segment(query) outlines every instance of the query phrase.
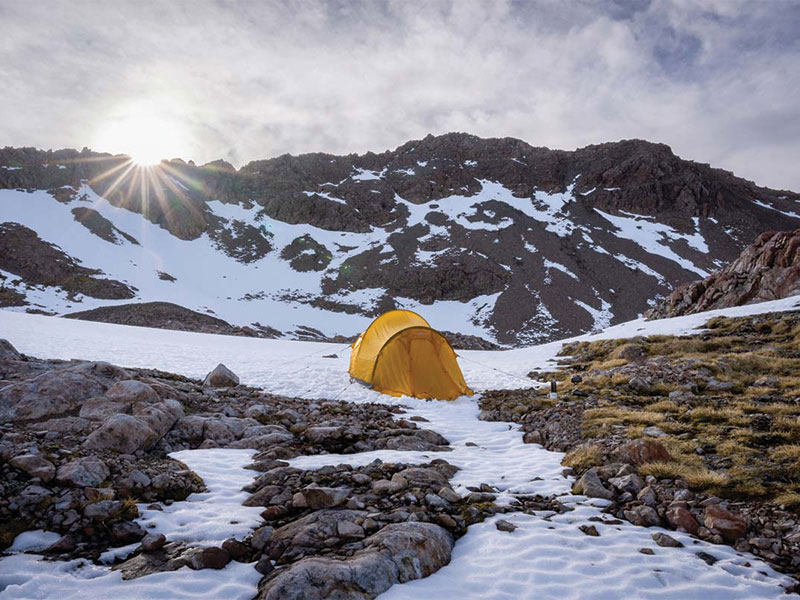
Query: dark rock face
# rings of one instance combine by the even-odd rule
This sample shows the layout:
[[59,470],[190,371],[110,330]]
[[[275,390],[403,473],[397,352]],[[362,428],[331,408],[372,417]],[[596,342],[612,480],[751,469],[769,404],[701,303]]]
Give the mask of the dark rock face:
[[[795,229],[798,225],[797,194],[761,188],[730,173],[679,158],[665,145],[632,140],[590,146],[570,152],[534,147],[517,139],[482,139],[467,134],[453,133],[409,142],[389,152],[342,156],[309,154],[254,161],[237,170],[220,160],[201,166],[176,160],[160,165],[165,175],[144,195],[128,184],[135,175],[126,157],[65,150],[48,153],[32,149],[0,149],[0,182],[0,189],[48,190],[57,200],[68,203],[78,196],[84,181],[93,180],[92,189],[113,204],[137,212],[181,239],[194,240],[206,234],[218,251],[254,269],[265,256],[293,271],[318,274],[320,287],[283,289],[267,278],[241,300],[269,297],[334,312],[373,316],[411,300],[424,305],[446,301],[468,303],[469,321],[499,343],[517,345],[565,337],[636,317],[679,284],[704,276],[737,257],[748,242],[764,231]],[[95,234],[115,243],[126,238],[89,212],[74,215]],[[274,235],[285,224],[308,225],[294,236]],[[332,242],[329,233],[364,234],[358,241]],[[786,292],[767,285],[759,298]],[[6,294],[5,304],[18,305],[26,300]],[[33,282],[27,271],[7,269]],[[326,332],[352,336],[354,331]],[[179,279],[174,286],[192,285]],[[201,298],[190,309],[205,305]]]
[[747,247],[737,259],[724,268],[702,280],[682,285],[673,292],[658,306],[649,312],[648,316],[656,318],[677,316],[783,298],[800,293],[800,229],[792,231],[778,232],[769,231],[759,235],[754,244]]
[[80,294],[102,299],[126,299],[134,297],[134,290],[119,281],[98,277],[103,274],[98,270],[82,266],[56,246],[41,239],[33,230],[13,222],[0,223],[0,268],[20,276],[29,284],[61,287],[71,295]]
[[101,307],[90,310],[63,315],[67,318],[110,323],[184,331],[196,331],[200,332],[251,337],[276,337],[281,332],[268,328],[255,329],[250,327],[236,327],[219,318],[187,309],[175,304],[164,302],[149,302],[147,303],[135,303]]
[[100,238],[115,244],[123,243],[120,238],[139,246],[139,242],[132,236],[118,229],[109,221],[94,209],[83,207],[75,207],[71,211],[75,219]]

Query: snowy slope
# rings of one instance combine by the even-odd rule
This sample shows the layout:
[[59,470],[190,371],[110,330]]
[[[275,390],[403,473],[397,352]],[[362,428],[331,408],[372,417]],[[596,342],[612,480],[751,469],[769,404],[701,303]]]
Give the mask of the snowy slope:
[[798,227],[797,195],[779,193],[675,156],[664,146],[635,141],[593,146],[571,153],[534,148],[517,140],[483,140],[460,133],[422,140],[379,155],[349,156],[308,155],[257,161],[237,170],[172,161],[146,171],[135,167],[124,158],[60,151],[55,157],[36,150],[0,149],[0,243],[9,255],[14,242],[3,243],[3,223],[20,224],[86,266],[135,289],[133,299],[103,300],[88,296],[88,288],[71,297],[52,280],[43,287],[20,266],[35,264],[36,255],[0,262],[0,280],[29,304],[11,308],[61,314],[120,304],[163,301],[216,316],[236,326],[264,325],[296,337],[298,329],[313,328],[328,336],[355,334],[379,313],[393,307],[429,311],[443,330],[473,335],[511,346],[537,343],[595,330],[637,317],[678,284],[701,278],[733,259],[762,231]]

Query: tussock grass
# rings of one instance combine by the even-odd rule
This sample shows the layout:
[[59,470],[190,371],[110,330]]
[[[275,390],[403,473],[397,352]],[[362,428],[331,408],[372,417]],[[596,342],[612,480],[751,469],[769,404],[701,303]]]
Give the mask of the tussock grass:
[[712,471],[705,467],[701,466],[684,464],[676,461],[674,462],[653,462],[645,464],[639,467],[639,472],[644,475],[652,475],[658,478],[679,479],[684,479],[692,487],[698,489],[712,489],[724,487],[728,484],[730,478],[725,474]]
[[562,462],[564,465],[575,469],[578,471],[584,471],[591,467],[602,464],[604,459],[604,453],[600,447],[595,445],[584,445],[574,449],[567,454]]

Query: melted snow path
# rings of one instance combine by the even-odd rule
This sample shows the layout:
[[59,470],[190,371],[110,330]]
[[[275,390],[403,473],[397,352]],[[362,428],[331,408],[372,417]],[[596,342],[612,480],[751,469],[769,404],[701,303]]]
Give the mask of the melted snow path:
[[[60,562],[44,561],[34,554],[19,553],[0,559],[0,599],[42,599],[77,600],[117,598],[128,600],[222,598],[229,600],[249,600],[255,596],[261,576],[251,564],[232,562],[220,572],[210,569],[195,571],[187,567],[171,572],[159,573],[123,582],[120,572],[82,560]],[[164,511],[146,510],[141,504],[139,523],[150,532],[164,533],[170,541],[188,541],[196,545],[217,544],[231,537],[242,538],[261,522],[259,509],[240,506],[249,495],[240,489],[252,480],[257,473],[243,468],[251,462],[254,451],[233,449],[203,449],[177,452],[170,455],[184,463],[204,480],[209,491],[190,495],[187,500],[164,507]],[[17,537],[12,551],[39,551],[54,541],[52,533],[28,532]],[[110,563],[117,556],[125,557],[139,545],[133,545],[111,550],[101,558]]]

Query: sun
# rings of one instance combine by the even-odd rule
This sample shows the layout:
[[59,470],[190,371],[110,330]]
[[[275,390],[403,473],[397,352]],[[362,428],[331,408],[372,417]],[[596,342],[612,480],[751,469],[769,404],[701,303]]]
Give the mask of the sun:
[[157,165],[162,160],[186,155],[187,145],[187,137],[180,122],[152,106],[134,106],[119,110],[101,126],[94,143],[96,150],[127,154],[137,166],[143,167]]

